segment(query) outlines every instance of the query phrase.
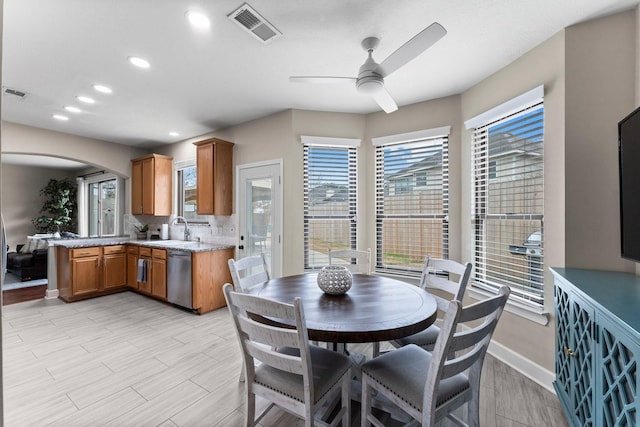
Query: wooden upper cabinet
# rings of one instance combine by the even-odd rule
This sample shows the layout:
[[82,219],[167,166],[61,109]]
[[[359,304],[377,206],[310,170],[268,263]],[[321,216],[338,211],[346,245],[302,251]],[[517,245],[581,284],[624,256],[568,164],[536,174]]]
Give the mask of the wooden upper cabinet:
[[151,154],[137,159],[132,160],[131,201],[131,205],[132,215],[140,214],[162,216],[171,216],[172,178],[173,167],[172,162],[172,157],[155,154]]
[[197,213],[203,215],[231,215],[233,210],[233,143],[216,138],[195,142],[197,155]]

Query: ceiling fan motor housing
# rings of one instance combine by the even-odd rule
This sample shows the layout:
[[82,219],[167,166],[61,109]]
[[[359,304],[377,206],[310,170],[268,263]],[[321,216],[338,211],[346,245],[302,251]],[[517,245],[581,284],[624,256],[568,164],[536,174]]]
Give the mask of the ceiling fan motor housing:
[[374,94],[384,89],[384,79],[379,73],[375,72],[378,66],[378,65],[372,57],[372,51],[369,49],[369,56],[363,65],[360,67],[358,77],[356,81],[356,87],[359,93],[370,94]]

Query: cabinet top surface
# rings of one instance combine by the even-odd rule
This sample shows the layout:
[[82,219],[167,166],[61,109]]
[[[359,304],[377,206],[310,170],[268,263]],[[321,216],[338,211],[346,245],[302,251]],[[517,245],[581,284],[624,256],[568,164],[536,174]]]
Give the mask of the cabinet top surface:
[[107,246],[117,244],[125,244],[149,247],[163,249],[173,249],[191,252],[203,252],[217,250],[233,249],[236,246],[227,244],[211,243],[188,241],[167,240],[139,241],[129,240],[128,236],[124,238],[118,238],[106,239],[94,238],[52,241],[55,246],[61,246],[67,248],[80,248],[98,246]]
[[630,273],[606,271],[564,268],[551,268],[552,273],[558,278],[568,282],[585,296],[635,330],[640,332],[640,313],[637,309],[640,305],[640,276]]

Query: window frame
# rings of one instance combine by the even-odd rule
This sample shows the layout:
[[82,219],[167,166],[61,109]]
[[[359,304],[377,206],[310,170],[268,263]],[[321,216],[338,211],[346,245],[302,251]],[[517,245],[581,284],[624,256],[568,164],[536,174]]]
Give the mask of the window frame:
[[[532,291],[534,280],[538,285],[535,292],[528,293],[525,287],[514,282],[508,285],[513,289],[509,301],[511,306],[517,308],[510,310],[519,313],[527,312],[542,315],[540,318],[527,314],[523,316],[542,324],[546,324],[548,320],[544,308],[549,298],[544,289],[544,111],[544,98],[541,86],[464,123],[472,132],[472,163],[471,168],[472,190],[472,198],[471,202],[473,223],[472,243],[475,266],[470,288],[470,294],[476,292],[482,295],[491,295],[496,294],[499,284],[487,279],[486,268],[482,266],[492,259],[486,256],[487,249],[483,245],[487,244],[486,226],[491,220],[514,221],[539,221],[539,229],[541,240],[539,261],[533,262],[528,259],[528,268],[529,280],[526,286]],[[525,176],[530,173],[526,168],[528,164],[518,165],[519,161],[513,156],[509,173],[505,176],[502,172],[506,163],[497,158],[489,157],[490,146],[482,148],[478,145],[482,143],[488,144],[490,139],[488,135],[489,128],[514,121],[541,109],[539,122],[542,128],[534,137],[541,139],[540,152],[526,152],[531,157],[539,156],[540,160],[539,178],[542,194],[533,199],[541,204],[542,213],[536,213],[535,209],[529,212],[512,213],[508,212],[490,212],[487,204],[489,200],[489,183],[502,180],[521,181],[518,187],[522,193],[535,179],[530,178],[522,179],[519,175]],[[485,151],[480,154],[476,151],[481,149]],[[500,259],[498,254],[495,259]]]
[[[437,243],[442,246],[442,258],[448,258],[449,252],[449,144],[450,125],[438,128],[428,129],[403,134],[386,136],[371,139],[376,151],[375,176],[376,183],[375,190],[376,256],[374,269],[376,273],[419,277],[422,271],[423,259],[416,266],[406,265],[384,265],[385,252],[384,235],[384,219],[440,219],[442,223],[442,241]],[[441,180],[442,208],[440,212],[420,214],[413,213],[396,215],[384,213],[385,194],[388,190],[385,182],[384,157],[384,150],[391,147],[395,148],[415,146],[421,143],[425,144],[419,148],[424,151],[430,146],[440,143],[442,151],[442,167]],[[417,186],[419,180],[418,175],[423,172],[422,166],[406,170],[412,185],[412,190],[424,188]],[[432,179],[425,177],[427,186],[432,184]]]
[[[348,221],[348,241],[349,249],[357,249],[358,234],[357,227],[358,202],[357,197],[358,175],[358,152],[359,140],[354,140],[339,138],[313,137],[302,137],[303,151],[303,189],[304,197],[303,218],[304,228],[303,239],[304,271],[316,271],[323,267],[326,263],[317,264],[312,262],[310,254],[311,244],[311,221],[318,220],[327,220]],[[347,162],[344,177],[347,183],[347,212],[342,214],[319,215],[310,213],[311,191],[311,186],[309,172],[309,154],[311,150],[342,150],[346,152]]]

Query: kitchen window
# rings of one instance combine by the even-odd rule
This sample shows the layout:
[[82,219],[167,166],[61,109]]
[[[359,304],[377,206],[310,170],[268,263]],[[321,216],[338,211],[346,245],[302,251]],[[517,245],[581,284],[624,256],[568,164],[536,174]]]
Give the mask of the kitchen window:
[[427,254],[439,258],[448,258],[448,143],[449,127],[442,127],[386,137],[374,138],[372,142],[376,148],[376,268],[376,272],[397,273],[416,276],[420,274]]
[[207,215],[197,215],[197,198],[196,194],[197,184],[197,169],[195,165],[195,161],[176,163],[177,201],[177,215],[186,218],[189,224],[208,223]]
[[357,205],[356,194],[357,150],[355,146],[304,144],[304,269],[317,269],[328,264],[328,249],[357,249]]
[[510,299],[522,306],[542,312],[544,304],[544,256],[543,252],[544,234],[544,108],[542,98],[542,88],[529,94],[529,100],[523,104],[512,106],[505,112],[484,123],[478,123],[473,126],[473,175],[474,269],[473,287],[493,293],[502,285],[508,285],[512,290]]

